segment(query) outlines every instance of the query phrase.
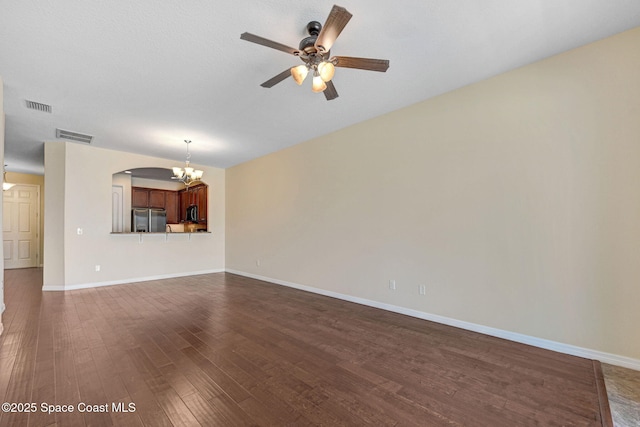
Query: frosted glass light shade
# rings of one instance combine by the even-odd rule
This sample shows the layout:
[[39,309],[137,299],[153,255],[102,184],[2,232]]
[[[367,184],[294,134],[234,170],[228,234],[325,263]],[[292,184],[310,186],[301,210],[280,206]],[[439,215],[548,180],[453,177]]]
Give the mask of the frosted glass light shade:
[[182,169],[182,168],[177,167],[173,167],[172,169],[175,176],[179,178],[182,178],[184,174],[184,172]]
[[293,78],[298,85],[301,85],[305,79],[309,71],[306,65],[298,65],[300,66],[292,67],[291,70],[291,74]]
[[327,87],[326,83],[322,80],[321,76],[319,74],[315,76],[314,75],[312,87],[313,92],[320,93],[318,92],[323,92]]
[[331,81],[335,73],[335,66],[330,62],[321,62],[318,67],[318,71],[323,81],[326,82]]

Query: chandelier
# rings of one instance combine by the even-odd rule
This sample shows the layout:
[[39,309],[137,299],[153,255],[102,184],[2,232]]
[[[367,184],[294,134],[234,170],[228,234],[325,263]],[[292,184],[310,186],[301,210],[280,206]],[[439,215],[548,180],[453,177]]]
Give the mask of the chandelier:
[[203,175],[203,170],[197,170],[190,166],[190,158],[189,145],[191,142],[191,140],[184,140],[187,145],[187,149],[186,164],[184,168],[178,167],[174,167],[172,168],[175,179],[176,179],[184,183],[185,186],[188,187],[196,182],[200,181]]

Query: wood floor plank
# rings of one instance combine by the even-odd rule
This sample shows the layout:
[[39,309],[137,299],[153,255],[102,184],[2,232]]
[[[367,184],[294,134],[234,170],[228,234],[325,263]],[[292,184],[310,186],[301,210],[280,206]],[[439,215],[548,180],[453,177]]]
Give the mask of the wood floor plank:
[[249,393],[239,384],[218,367],[206,358],[194,348],[187,348],[181,351],[190,358],[201,370],[207,376],[220,387],[236,402],[240,402],[249,397]]
[[[135,407],[135,414],[140,418],[144,425],[151,426],[172,426],[173,424],[159,403],[155,394],[145,380],[145,373],[141,373],[138,369],[139,363],[132,359],[131,349],[129,349],[119,354],[117,359],[120,363],[122,371],[121,377]],[[137,355],[133,354],[134,360]],[[111,347],[108,351],[112,352]]]
[[196,419],[199,424],[203,426],[230,426],[234,425],[239,426],[248,424],[242,423],[235,423],[231,420],[227,419],[222,412],[217,409],[215,404],[213,404],[202,397],[196,392],[182,398],[183,400]]
[[3,402],[7,402],[7,395],[6,395],[12,373],[13,369],[15,365],[16,355],[8,355],[0,359],[0,398]]
[[[75,405],[80,402],[80,397],[72,350],[70,349],[64,349],[55,352],[54,358],[55,368],[55,395],[44,401],[53,405]],[[85,425],[82,414],[76,410],[72,412],[55,412],[55,419],[58,424],[66,426],[81,426]]]
[[[34,372],[34,381],[30,401],[36,403],[47,402],[50,397],[55,395],[55,357],[53,347],[53,325],[51,321],[52,311],[43,307],[41,314],[42,321],[40,325],[38,340],[38,346],[36,354],[36,364]],[[29,425],[34,426],[47,426],[52,424],[55,420],[55,416],[39,410],[29,414]]]
[[[74,354],[80,400],[78,404],[82,403],[82,407],[78,407],[79,410],[85,411],[83,415],[87,424],[98,426],[112,426],[112,420],[108,412],[111,408],[107,401],[107,398],[102,386],[102,382],[96,368],[90,347]],[[91,407],[91,412],[85,410]]]
[[609,426],[608,402],[602,398],[604,383],[592,361],[368,307],[341,301],[227,273],[210,274],[66,292],[41,292],[41,269],[5,272],[5,331],[0,338],[0,395],[7,401],[44,402],[52,404],[109,404],[109,413],[0,413],[0,426],[153,426],[374,425],[493,426],[538,425]]
[[117,374],[116,364],[109,355],[107,347],[97,347],[90,350],[101,385],[107,402],[120,402],[130,398],[129,394],[119,374]]

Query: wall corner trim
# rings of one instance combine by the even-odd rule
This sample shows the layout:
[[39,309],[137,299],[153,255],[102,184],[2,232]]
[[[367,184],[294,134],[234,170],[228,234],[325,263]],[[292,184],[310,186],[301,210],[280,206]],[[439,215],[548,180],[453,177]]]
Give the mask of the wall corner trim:
[[354,303],[381,309],[413,317],[488,335],[549,350],[585,358],[598,360],[601,362],[640,371],[640,360],[628,357],[580,347],[499,329],[411,309],[343,294],[263,276],[226,268],[226,272],[297,289]]

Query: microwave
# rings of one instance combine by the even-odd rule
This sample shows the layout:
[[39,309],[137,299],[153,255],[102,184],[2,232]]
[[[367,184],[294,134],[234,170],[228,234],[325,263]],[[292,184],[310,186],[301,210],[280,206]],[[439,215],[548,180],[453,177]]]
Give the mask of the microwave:
[[187,207],[186,212],[186,221],[193,222],[198,222],[198,209],[197,205],[191,205]]

